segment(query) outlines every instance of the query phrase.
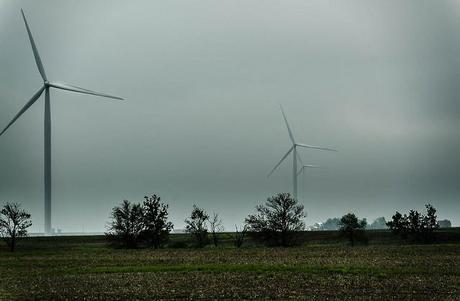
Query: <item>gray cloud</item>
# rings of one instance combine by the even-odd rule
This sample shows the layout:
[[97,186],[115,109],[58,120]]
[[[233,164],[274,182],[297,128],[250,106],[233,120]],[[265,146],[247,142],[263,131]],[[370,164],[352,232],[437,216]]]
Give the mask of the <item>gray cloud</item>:
[[[301,181],[299,194],[308,211],[308,225],[352,210],[371,219],[381,215],[390,216],[396,209],[421,208],[430,200],[439,210],[439,216],[451,219],[458,225],[460,153],[458,85],[460,40],[458,36],[460,5],[454,1],[347,1],[167,1],[78,1],[0,1],[0,124],[6,124],[41,84],[19,10],[24,7],[49,77],[92,89],[126,97],[128,101],[119,103],[87,96],[52,91],[53,145],[53,224],[65,230],[103,230],[111,207],[123,199],[140,200],[145,193],[158,192],[170,203],[173,218],[178,229],[194,203],[221,213],[228,229],[240,223],[246,214],[273,192],[290,190],[291,177],[289,160],[268,180],[266,174],[290,146],[278,106],[283,104],[296,136],[302,142],[336,147],[341,151],[337,154],[306,151],[301,153],[303,161],[324,166],[307,174]],[[36,230],[42,229],[43,207],[43,103],[41,99],[0,140],[0,199],[20,201],[33,212]]]

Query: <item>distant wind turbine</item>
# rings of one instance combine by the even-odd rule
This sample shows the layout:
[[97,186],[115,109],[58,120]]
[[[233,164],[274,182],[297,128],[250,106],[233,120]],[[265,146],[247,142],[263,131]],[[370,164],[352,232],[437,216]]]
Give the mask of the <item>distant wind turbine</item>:
[[[302,175],[304,175],[306,171],[304,171],[308,168],[319,168],[319,166],[315,165],[303,165],[303,162],[302,164],[301,162],[302,166],[299,170],[297,174],[298,175],[304,174]],[[302,162],[301,160],[298,161]],[[300,159],[300,156],[299,157]]]
[[109,98],[120,100],[124,100],[122,98],[92,91],[90,90],[67,84],[48,81],[47,77],[31,32],[25,16],[23,10],[21,9],[22,16],[24,21],[38,70],[43,80],[43,85],[32,97],[16,115],[4,129],[0,134],[0,136],[3,135],[8,128],[31,106],[35,103],[45,90],[45,102],[44,125],[44,190],[45,224],[45,234],[51,234],[51,120],[50,99],[49,88],[54,88],[78,93],[87,94]]
[[297,186],[298,182],[297,178],[298,178],[297,162],[301,158],[298,156],[297,147],[301,147],[329,151],[337,151],[337,150],[329,148],[310,145],[305,144],[301,143],[297,143],[292,132],[288,122],[282,106],[280,106],[281,111],[287,128],[292,145],[287,152],[275,166],[268,175],[269,178],[271,175],[281,164],[288,156],[293,151],[293,167],[292,171],[293,177],[293,194],[294,198],[297,198]]

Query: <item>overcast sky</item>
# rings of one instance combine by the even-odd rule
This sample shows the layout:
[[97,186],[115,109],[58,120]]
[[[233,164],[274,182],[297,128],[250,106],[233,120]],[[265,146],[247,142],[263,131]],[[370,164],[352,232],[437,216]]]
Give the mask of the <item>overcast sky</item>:
[[[299,198],[308,212],[306,223],[311,224],[352,211],[370,221],[379,216],[391,217],[395,210],[424,209],[424,204],[431,202],[438,210],[438,216],[460,225],[460,1],[303,1],[271,0],[212,1],[24,1],[0,0],[0,128],[4,127],[42,84],[19,10],[24,9],[49,79],[125,97],[124,102],[51,90],[52,116],[53,226],[64,231],[104,231],[111,208],[123,200],[140,201],[145,194],[159,193],[170,206],[170,214],[176,228],[184,228],[184,220],[194,204],[221,214],[226,228],[231,231],[260,203],[275,192],[292,191],[292,160],[288,160],[267,180],[267,174],[289,148],[290,142],[279,108],[282,104],[298,142],[338,148],[338,153],[301,149],[300,154],[304,162],[323,166],[299,178]],[[0,139],[0,201],[18,201],[33,214],[33,231],[43,231],[43,125],[44,101],[42,96]]]

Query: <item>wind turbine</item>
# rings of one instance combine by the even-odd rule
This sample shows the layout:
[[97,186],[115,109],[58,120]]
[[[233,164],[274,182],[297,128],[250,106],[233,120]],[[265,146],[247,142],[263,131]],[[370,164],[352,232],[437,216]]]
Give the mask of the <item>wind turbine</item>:
[[330,148],[315,146],[296,142],[296,141],[290,127],[283,109],[281,105],[280,108],[285,122],[292,145],[287,152],[275,166],[268,175],[269,178],[271,175],[281,164],[288,156],[293,151],[293,167],[292,171],[293,177],[293,195],[297,200],[297,190],[298,179],[297,161],[301,159],[298,155],[297,148],[300,147],[312,149],[322,150],[329,151],[337,151],[337,150]]
[[124,100],[122,98],[102,93],[95,92],[90,90],[67,84],[48,81],[47,77],[31,32],[25,16],[23,10],[21,9],[22,16],[24,21],[38,70],[43,80],[43,85],[32,97],[16,115],[4,129],[0,134],[0,136],[4,134],[7,129],[31,106],[37,101],[45,90],[44,132],[44,192],[45,226],[45,234],[51,234],[51,121],[50,98],[50,88],[54,88],[78,93],[87,94],[120,100]]

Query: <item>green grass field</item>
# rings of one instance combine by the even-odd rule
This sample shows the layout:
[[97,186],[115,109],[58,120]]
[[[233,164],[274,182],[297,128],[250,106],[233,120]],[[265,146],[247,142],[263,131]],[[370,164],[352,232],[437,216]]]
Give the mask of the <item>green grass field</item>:
[[[339,239],[335,232],[316,232],[306,233],[309,242],[300,247],[288,248],[268,248],[257,246],[249,241],[243,249],[236,249],[230,243],[228,234],[223,234],[223,247],[198,249],[189,248],[177,249],[168,248],[159,250],[145,249],[129,250],[109,248],[101,236],[76,237],[28,238],[21,241],[15,253],[7,252],[4,246],[0,249],[0,300],[19,299],[49,300],[58,299],[76,300],[211,299],[328,299],[344,300],[348,299],[449,300],[460,300],[460,244],[457,239],[459,233],[458,229],[440,235],[441,243],[431,245],[401,244],[387,232],[370,232],[370,245],[351,247]],[[187,241],[188,237],[181,235],[172,235],[172,241]]]

